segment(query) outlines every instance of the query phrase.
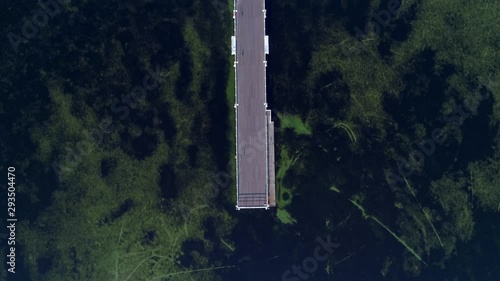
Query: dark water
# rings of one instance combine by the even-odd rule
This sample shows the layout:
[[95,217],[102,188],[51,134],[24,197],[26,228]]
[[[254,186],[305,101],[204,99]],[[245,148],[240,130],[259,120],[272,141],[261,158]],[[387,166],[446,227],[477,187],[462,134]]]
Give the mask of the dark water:
[[[305,167],[300,171],[290,170],[284,180],[284,186],[297,186],[292,203],[288,210],[297,221],[297,226],[277,227],[275,222],[259,218],[258,229],[248,226],[257,222],[251,217],[239,214],[241,231],[235,232],[234,239],[247,255],[262,258],[262,264],[242,266],[243,280],[280,280],[280,275],[293,264],[300,263],[314,247],[310,243],[324,232],[324,219],[329,218],[335,221],[351,215],[349,229],[343,229],[334,235],[346,247],[339,250],[339,258],[357,252],[351,259],[335,268],[335,276],[340,280],[385,280],[379,272],[384,258],[402,250],[402,246],[382,228],[370,221],[363,220],[358,211],[346,202],[348,198],[328,192],[328,183],[334,181],[342,183],[340,187],[360,189],[371,202],[364,206],[369,210],[378,210],[373,215],[383,218],[390,229],[398,229],[397,225],[389,223],[397,218],[393,208],[386,203],[395,201],[388,189],[370,187],[386,187],[382,163],[391,163],[392,159],[385,155],[387,142],[365,141],[359,146],[370,155],[363,157],[350,153],[349,140],[343,132],[333,130],[328,134],[320,134],[330,127],[318,125],[313,128],[314,136],[313,140],[294,135],[290,129],[276,136],[277,142],[292,147],[302,147],[301,161]],[[331,1],[322,9],[312,9],[317,3],[278,2],[267,3],[268,14],[267,29],[271,35],[271,55],[268,62],[268,94],[272,110],[292,112],[304,117],[313,108],[321,108],[325,116],[343,118],[350,103],[348,87],[344,84],[340,73],[333,72],[323,76],[318,80],[314,96],[318,101],[303,98],[308,90],[302,86],[310,56],[311,45],[310,34],[317,17],[323,17],[333,22],[339,22],[354,35],[354,27],[365,26],[368,19],[368,1],[351,1],[343,6],[339,1]],[[442,118],[442,106],[448,86],[446,80],[457,71],[453,65],[444,65],[436,72],[435,51],[427,49],[413,58],[413,67],[403,78],[405,86],[397,100],[385,94],[384,108],[398,125],[398,132],[388,129],[388,140],[399,134],[414,136],[414,123],[424,124],[428,132],[446,125]],[[416,183],[426,186],[449,169],[463,169],[466,164],[492,155],[492,146],[498,128],[488,126],[487,116],[491,116],[491,101],[486,101],[481,104],[479,115],[466,120],[461,129],[466,132],[461,143],[451,141],[446,148],[436,149],[436,153],[426,159],[425,167]],[[469,280],[466,276],[478,275],[477,280],[486,280],[483,274],[469,272],[482,272],[474,265],[468,266],[468,273],[462,268],[452,266],[444,270],[433,267],[425,267],[420,277],[414,277],[401,269],[403,265],[396,255],[388,280],[451,280],[456,276],[461,280]],[[397,19],[379,35],[382,39],[378,49],[382,57],[391,58],[390,48],[394,43],[407,40],[412,30],[412,22],[416,19],[417,3],[401,18]],[[395,142],[401,152],[416,148],[413,144],[399,143],[396,138]],[[252,249],[247,239],[260,246],[265,247],[269,254],[265,255],[258,249]],[[265,234],[273,227],[273,242],[269,250]],[[327,280],[326,274],[319,269],[314,276],[314,280]],[[477,219],[478,229],[488,228],[487,220]],[[364,130],[365,135],[376,135],[376,131]],[[498,276],[494,269],[489,269],[489,276]],[[279,253],[279,257],[268,262],[265,257],[269,258]],[[334,162],[339,156],[342,160],[340,166]],[[317,144],[330,149],[325,153]],[[381,7],[386,6],[388,1],[382,1]],[[478,260],[488,256],[480,254]],[[421,203],[432,205],[430,200]],[[329,88],[320,88],[331,83]],[[461,161],[454,163],[456,156]],[[464,249],[459,245],[459,253]],[[309,244],[305,249],[303,243]],[[492,264],[484,258],[485,263]]]
[[[386,154],[387,142],[391,142],[401,155],[416,145],[398,137],[415,138],[414,124],[422,123],[428,131],[447,125],[441,118],[448,78],[458,71],[453,65],[446,65],[436,72],[436,53],[427,48],[413,58],[413,68],[403,77],[404,87],[397,98],[387,93],[384,99],[384,109],[399,128],[387,127],[388,138],[380,141],[362,139],[357,153],[353,152],[351,141],[341,129],[332,129],[323,117],[345,119],[351,106],[350,89],[339,70],[319,76],[310,90],[304,84],[314,46],[314,31],[320,23],[334,23],[345,28],[352,36],[369,21],[369,1],[267,1],[267,32],[272,40],[267,72],[269,106],[274,112],[290,112],[305,118],[313,109],[321,113],[312,125],[313,137],[295,135],[290,129],[276,135],[276,142],[302,151],[303,168],[292,167],[283,181],[284,186],[294,187],[293,202],[286,210],[298,221],[293,225],[283,225],[276,219],[276,210],[240,212],[234,211],[234,204],[222,194],[218,194],[216,205],[228,211],[237,221],[229,236],[236,250],[228,255],[217,231],[217,225],[224,223],[215,215],[205,220],[203,237],[213,243],[210,249],[201,239],[191,239],[182,244],[181,266],[194,267],[198,254],[212,261],[237,267],[220,271],[221,280],[281,280],[284,273],[313,254],[318,238],[332,237],[341,246],[332,254],[334,277],[342,281],[411,280],[494,280],[498,275],[498,228],[494,222],[500,217],[479,211],[475,213],[476,233],[472,242],[460,245],[444,271],[433,265],[424,269],[418,278],[403,271],[401,258],[402,246],[382,228],[362,215],[348,200],[352,191],[362,192],[369,200],[364,206],[371,215],[383,218],[390,229],[398,229],[394,207],[387,203],[395,200],[383,177],[385,164],[395,162]],[[18,196],[24,219],[34,221],[51,203],[52,194],[60,184],[54,170],[31,158],[36,148],[30,139],[30,129],[41,126],[50,117],[50,99],[38,70],[43,69],[70,81],[65,87],[70,93],[85,87],[96,89],[95,93],[76,98],[72,110],[73,115],[83,114],[83,104],[90,105],[99,118],[112,117],[120,127],[118,144],[106,139],[106,144],[118,147],[134,158],[145,159],[155,151],[162,136],[170,146],[178,134],[169,104],[157,101],[158,89],[148,92],[145,99],[152,106],[147,110],[131,110],[127,118],[121,122],[119,113],[111,111],[109,103],[142,82],[145,71],[139,56],[151,53],[150,65],[168,66],[178,59],[180,63],[180,75],[175,85],[175,98],[188,106],[193,104],[193,95],[188,86],[194,79],[191,69],[193,63],[182,36],[182,19],[195,13],[194,1],[152,2],[131,10],[118,2],[101,3],[93,0],[81,6],[76,24],[64,24],[64,16],[52,18],[48,27],[15,58],[7,47],[0,48],[1,54],[9,54],[12,65],[26,70],[8,75],[10,83],[1,88],[4,113],[0,125],[2,136],[2,166],[28,158],[21,168],[30,179],[20,179],[28,188],[36,184],[40,201],[32,204],[26,195]],[[207,145],[214,156],[215,167],[210,170],[226,171],[233,152],[227,137],[230,131],[228,119],[229,109],[225,93],[230,67],[226,34],[232,30],[229,14],[221,21],[210,3],[204,2],[197,7],[204,10],[196,26],[212,54],[205,70],[208,74],[201,82],[200,96],[207,107],[192,113],[194,120],[186,167],[204,167],[199,157]],[[465,120],[461,129],[466,132],[461,143],[452,141],[426,159],[426,166],[412,180],[424,186],[437,179],[450,167],[461,170],[471,161],[483,160],[493,153],[494,138],[499,128],[487,126],[493,107],[493,99],[481,103],[478,115]],[[380,34],[379,55],[389,61],[393,44],[407,40],[417,16],[417,3],[404,17],[397,19]],[[182,190],[175,165],[165,164],[159,170],[160,195],[164,200],[164,208],[169,209]],[[19,22],[17,15],[32,8],[16,2],[11,13],[2,12],[0,21],[6,25]],[[133,198],[125,201],[102,222],[107,224],[120,218],[134,206]],[[105,66],[116,54],[118,46],[126,54],[120,59],[126,71],[109,71]],[[118,165],[115,159],[108,158],[100,162],[100,174],[106,179]],[[385,280],[379,273],[386,256],[395,258],[392,272]],[[42,274],[54,267],[54,258],[46,257],[37,261],[37,271]],[[309,280],[329,280],[322,262]],[[23,261],[19,259],[17,280],[31,280]],[[158,233],[146,231],[141,241],[144,245],[154,243]],[[326,219],[335,224],[347,219],[347,224],[334,230],[325,227]],[[141,135],[135,136],[125,129],[131,126],[141,127]],[[360,134],[376,136],[378,132],[372,128],[362,128]],[[343,193],[337,194],[327,190],[334,181]],[[102,46],[108,61],[103,61],[98,46]],[[161,21],[159,17],[176,17],[177,21]],[[19,256],[27,256],[22,246],[18,248]],[[95,81],[102,73],[107,83]],[[380,8],[387,6],[388,0],[380,2]],[[100,26],[99,19],[110,19]],[[80,48],[66,48],[71,43]],[[19,108],[30,114],[19,114]],[[140,28],[154,26],[149,31]],[[58,160],[55,152],[51,160]],[[421,203],[432,205],[430,200]]]

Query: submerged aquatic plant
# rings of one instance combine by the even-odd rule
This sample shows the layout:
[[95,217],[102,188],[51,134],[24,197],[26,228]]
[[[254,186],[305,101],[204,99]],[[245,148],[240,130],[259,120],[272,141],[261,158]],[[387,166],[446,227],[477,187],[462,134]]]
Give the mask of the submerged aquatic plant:
[[233,268],[237,267],[235,265],[231,265],[229,266],[222,266],[206,268],[197,269],[182,271],[172,273],[168,273],[151,279],[149,280],[162,280],[165,278],[173,276],[182,274],[186,274],[198,272],[202,272],[219,270],[224,269]]
[[438,240],[442,248],[444,249],[444,246],[442,241],[429,215],[424,209],[418,200],[412,188],[406,178],[404,178],[404,179],[406,186],[414,198],[418,205],[421,210],[432,228],[434,233]]
[[369,215],[363,207],[357,202],[355,200],[349,199],[350,202],[354,205],[362,212],[363,218],[367,219],[371,219],[381,226],[386,230],[400,243],[411,253],[421,262],[426,265],[427,265],[420,256],[416,252],[413,248],[412,248],[403,240],[395,233],[379,220],[377,217]]
[[357,142],[357,139],[355,134],[351,128],[345,123],[341,122],[337,122],[334,126],[336,128],[340,128],[344,129],[347,133],[352,142],[355,143]]

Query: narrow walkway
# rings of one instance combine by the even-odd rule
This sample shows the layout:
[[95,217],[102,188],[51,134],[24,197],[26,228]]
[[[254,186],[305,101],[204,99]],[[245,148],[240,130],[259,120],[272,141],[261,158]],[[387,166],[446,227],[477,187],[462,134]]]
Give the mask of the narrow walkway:
[[266,94],[266,56],[269,52],[268,38],[265,34],[265,19],[266,15],[265,0],[235,0],[234,12],[233,14],[235,30],[232,39],[232,54],[236,56],[235,60],[236,84],[235,110],[236,116],[236,161],[237,209],[269,208],[275,206],[274,161],[274,126],[271,120],[271,112],[267,109]]

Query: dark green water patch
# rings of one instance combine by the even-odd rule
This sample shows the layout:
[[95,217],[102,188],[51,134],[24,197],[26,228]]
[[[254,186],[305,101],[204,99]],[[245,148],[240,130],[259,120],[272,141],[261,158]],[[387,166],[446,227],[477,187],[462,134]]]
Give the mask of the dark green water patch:
[[390,39],[382,39],[378,45],[377,46],[377,50],[381,57],[385,59],[387,59],[391,57],[392,55],[392,53],[390,49],[392,45],[391,43],[392,43]]
[[435,57],[435,52],[429,49],[425,49],[412,59],[412,63],[411,72],[405,73],[404,78],[405,87],[399,94],[399,101],[389,97],[384,102],[384,110],[398,123],[398,127],[407,135],[413,135],[412,128],[415,123],[421,123],[430,129],[434,126],[440,125],[442,118],[441,109],[446,97],[444,93],[448,90],[448,85],[446,81],[455,71],[455,67],[451,65],[442,65],[439,72],[435,71],[436,66]]
[[119,207],[109,214],[103,221],[104,224],[110,224],[120,218],[126,213],[131,210],[131,209],[134,204],[133,200],[129,198],[125,200],[121,203]]
[[152,65],[158,64],[162,66],[168,65],[171,62],[180,58],[185,47],[182,33],[181,29],[179,25],[167,22],[160,22],[154,27],[153,31],[153,35],[156,41],[161,45],[161,49],[151,56],[151,61]]
[[[127,28],[116,33],[115,37],[120,43],[124,51],[127,53],[127,49],[131,47],[127,46],[129,45],[133,42],[134,38],[134,37],[133,33],[129,30]],[[129,27],[130,25],[128,19],[119,19],[117,23],[118,26],[123,27]]]
[[53,257],[42,257],[37,260],[37,269],[38,273],[43,275],[51,270],[53,265]]
[[[421,151],[418,145],[424,139],[417,135],[417,128],[423,127],[426,133],[423,137],[429,141],[432,137],[432,132],[439,129],[452,128],[446,131],[447,137],[443,144],[435,143],[435,151],[425,156],[425,164],[423,168],[425,175],[431,179],[438,179],[446,170],[466,167],[468,162],[486,157],[492,154],[492,147],[496,130],[489,127],[489,117],[492,113],[492,100],[482,102],[478,111],[478,115],[474,117],[469,116],[470,112],[463,108],[464,101],[454,98],[455,90],[451,88],[447,81],[456,71],[454,65],[436,65],[434,51],[426,49],[412,60],[412,71],[404,75],[405,89],[401,91],[399,99],[389,95],[385,95],[384,102],[384,108],[397,123],[398,128],[396,134],[406,136],[403,141],[395,143],[403,157],[408,160],[411,150]],[[447,102],[457,106],[461,106],[466,115],[460,117],[456,107],[451,114],[444,115],[442,109]],[[460,144],[459,135],[461,130],[463,137]]]
[[157,110],[157,115],[160,122],[159,126],[158,126],[163,132],[164,137],[166,141],[171,143],[173,140],[177,132],[177,127],[176,129],[175,123],[169,111],[170,107],[168,104],[162,103],[158,105]]
[[231,264],[235,262],[228,256],[228,247],[221,242],[223,238],[217,231],[218,227],[223,224],[217,217],[209,217],[203,221],[204,237],[205,239],[210,241],[212,245],[211,250],[209,254],[210,260],[215,261],[225,261],[226,264]]
[[154,230],[150,230],[145,232],[142,239],[141,244],[146,245],[151,245],[153,244],[157,234],[156,233]]
[[[0,129],[2,132],[2,146],[0,150],[2,154],[2,159],[8,163],[14,163],[18,159],[30,159],[36,149],[35,145],[31,140],[32,129],[39,127],[40,122],[44,122],[49,119],[50,114],[47,110],[50,101],[47,89],[34,70],[30,70],[28,66],[28,72],[21,74],[15,74],[11,77],[5,76],[5,80],[10,80],[13,84],[5,85],[1,90],[1,104],[4,111],[2,115],[2,122],[0,122]],[[19,108],[24,108],[20,113]]]
[[102,160],[101,159],[100,168],[100,173],[102,177],[106,177],[112,173],[117,166],[118,163],[116,159],[110,158],[106,158]]
[[152,19],[156,20],[166,18],[182,18],[186,10],[185,8],[189,7],[193,4],[193,0],[188,0],[184,1],[180,0],[167,0],[169,1],[155,2],[136,2],[137,8],[136,6],[137,15],[142,16],[146,15]]
[[[275,229],[276,225],[275,216],[275,209],[262,212],[242,213],[243,212],[236,213],[240,219],[233,229],[231,235],[231,239],[235,244],[235,250],[231,259],[237,266],[235,270],[223,272],[224,280],[235,280],[248,281],[259,280],[268,281],[281,280],[281,274],[278,270],[287,266],[291,265],[291,258],[297,252],[296,248],[302,248],[297,236],[289,233],[278,233]],[[287,236],[279,236],[283,234]]]
[[288,201],[290,198],[290,194],[288,192],[284,192],[282,196],[282,198],[284,201]]
[[19,200],[16,201],[16,205],[23,211],[22,214],[23,218],[33,221],[51,204],[53,191],[54,192],[59,184],[59,180],[54,169],[44,164],[37,161],[32,161],[29,166],[25,171],[25,173],[30,176],[22,182],[26,184],[28,194],[33,190],[37,189],[36,198],[39,199],[35,202],[32,202],[29,196],[24,193],[18,193]]
[[350,90],[348,84],[343,81],[341,73],[336,70],[323,74],[316,80],[313,98],[313,107],[320,109],[325,116],[334,117],[341,119],[344,118],[350,106]]
[[165,164],[160,167],[159,172],[160,170],[160,176],[159,183],[161,190],[161,197],[165,199],[174,199],[177,197],[178,193],[178,187],[176,183],[176,177],[174,171],[174,169],[169,165]]
[[[417,19],[418,14],[418,10],[420,3],[414,3],[405,14],[400,14],[399,18],[395,19],[391,22],[390,27],[388,30],[388,37],[392,38],[393,41],[402,42],[406,41],[413,30],[413,24]],[[391,1],[387,0],[385,1]]]
[[138,109],[130,109],[130,114],[129,118],[124,120],[123,124],[128,127],[133,126],[138,127],[140,131],[136,136],[130,130],[122,131],[120,134],[121,138],[120,147],[130,156],[142,160],[152,155],[158,146],[159,140],[157,134],[150,128],[155,128],[153,123],[155,114],[153,110],[145,111],[141,111]]
[[[381,33],[378,35],[381,39],[377,47],[378,53],[384,58],[388,59],[392,57],[391,47],[396,43],[401,42],[408,40],[409,36],[413,30],[413,24],[417,19],[417,12],[419,3],[414,3],[404,14],[398,13],[395,15],[391,14],[391,18],[387,21],[387,25],[382,25],[381,29]],[[379,12],[386,11],[387,4],[392,0],[385,0],[381,2],[381,8]]]
[[211,83],[208,79],[204,79],[201,85],[199,95],[201,98],[205,100],[209,98],[209,94],[211,93]]
[[142,160],[152,155],[157,148],[159,143],[158,138],[155,133],[143,132],[140,136],[134,139],[131,145],[132,148],[134,152],[133,153],[134,157],[140,160]]
[[269,104],[271,104],[273,110],[281,111],[286,108],[288,112],[300,113],[303,117],[310,111],[310,102],[308,98],[303,92],[308,92],[302,83],[306,77],[304,74],[309,72],[308,66],[313,46],[311,41],[312,31],[314,28],[309,22],[311,15],[300,10],[300,3],[291,4],[287,2],[282,2],[272,1],[267,4],[268,13],[275,16],[266,18],[266,32],[273,35],[270,47],[271,56],[268,62],[267,96]]
[[335,8],[332,10],[336,17],[340,18],[344,23],[347,31],[354,37],[356,36],[356,27],[363,31],[365,30],[365,27],[369,20],[368,16],[370,5],[370,1],[364,0],[349,1],[343,2],[345,1],[338,0],[334,5]]
[[191,267],[196,261],[196,256],[201,255],[202,257],[205,253],[205,246],[203,241],[199,239],[189,239],[191,240],[184,241],[181,248],[181,252],[184,254],[179,257],[180,264],[185,267]]
[[216,229],[215,225],[216,221],[213,217],[209,217],[203,222],[204,234],[204,238],[212,241],[213,242],[217,242],[218,238],[217,236]]
[[493,106],[494,100],[491,98],[482,102],[478,109],[478,115],[470,118],[465,121],[462,128],[463,134],[462,142],[459,148],[459,153],[458,157],[461,161],[460,168],[465,169],[469,163],[476,161],[485,159],[493,156],[494,152],[495,138],[498,132],[499,128],[498,124],[493,127],[490,126],[491,115],[493,114]]
[[74,274],[78,274],[79,270],[78,271],[78,266],[81,261],[78,258],[77,251],[75,247],[71,247],[70,250],[70,254],[69,254],[71,262],[71,272]]
[[[210,122],[209,129],[206,136],[214,154],[218,170],[225,171],[228,162],[230,158],[230,153],[227,148],[229,147],[229,141],[227,138],[227,133],[229,128],[228,121],[229,111],[226,96],[226,89],[228,78],[229,63],[226,54],[216,53],[212,54],[211,63],[220,66],[216,68],[212,69],[212,74],[215,78],[212,99],[208,102],[207,106]],[[226,67],[219,67],[222,65]]]
[[199,150],[199,148],[198,147],[194,145],[190,145],[187,149],[188,158],[188,162],[191,167],[196,167],[197,165],[198,160],[197,158]]
[[178,100],[183,102],[187,104],[191,104],[192,100],[191,99],[193,94],[189,88],[190,84],[193,80],[192,68],[193,64],[192,58],[189,54],[187,50],[185,50],[181,57],[179,61],[180,62],[179,77],[175,83],[175,95]]

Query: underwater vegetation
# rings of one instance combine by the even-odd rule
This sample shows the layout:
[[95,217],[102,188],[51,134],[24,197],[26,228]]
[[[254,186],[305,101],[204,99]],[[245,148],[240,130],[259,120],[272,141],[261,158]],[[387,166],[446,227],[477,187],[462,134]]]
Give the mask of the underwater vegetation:
[[[276,124],[276,158],[277,208],[263,212],[235,211],[234,160],[234,68],[229,45],[232,32],[232,1],[171,0],[163,1],[58,1],[60,10],[29,39],[13,48],[6,35],[0,49],[2,55],[0,113],[2,167],[15,165],[18,173],[19,229],[19,267],[23,280],[249,280],[279,280],[284,272],[312,254],[318,237],[329,237],[341,246],[308,275],[311,280],[448,280],[493,280],[500,278],[500,231],[496,223],[500,218],[500,163],[499,140],[500,102],[499,5],[493,0],[400,1],[267,1],[266,31],[271,37],[267,71],[267,94]],[[36,1],[10,1],[0,15],[2,34],[15,33],[23,37],[22,26],[40,6]],[[397,3],[390,19],[385,12]]]

